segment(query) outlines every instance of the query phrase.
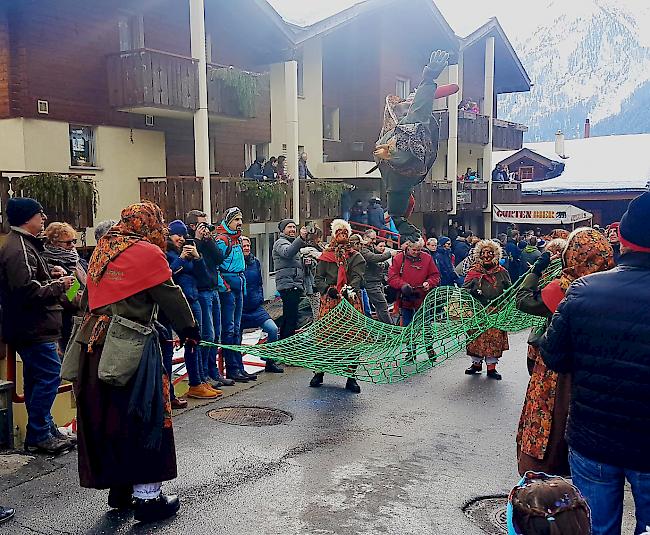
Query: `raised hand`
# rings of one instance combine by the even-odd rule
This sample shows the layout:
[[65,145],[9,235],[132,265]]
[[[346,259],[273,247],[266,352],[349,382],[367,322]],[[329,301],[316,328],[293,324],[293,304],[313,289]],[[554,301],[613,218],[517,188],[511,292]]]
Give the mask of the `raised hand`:
[[425,79],[435,80],[442,72],[447,66],[449,62],[449,53],[443,50],[436,50],[431,54],[429,62],[425,70]]

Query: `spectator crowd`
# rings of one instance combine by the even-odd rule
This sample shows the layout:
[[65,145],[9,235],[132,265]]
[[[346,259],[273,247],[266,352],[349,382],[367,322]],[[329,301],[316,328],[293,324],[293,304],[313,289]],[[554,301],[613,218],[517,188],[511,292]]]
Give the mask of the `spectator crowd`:
[[[64,222],[49,222],[37,199],[11,198],[5,211],[12,228],[0,251],[0,286],[3,340],[15,347],[23,362],[25,396],[28,419],[25,447],[31,451],[57,455],[78,445],[80,481],[85,487],[110,489],[109,506],[116,508],[136,507],[136,518],[145,521],[167,517],[179,510],[178,498],[161,494],[161,482],[177,476],[170,410],[187,407],[187,400],[175,397],[173,383],[174,332],[182,346],[189,387],[185,397],[210,400],[223,396],[223,389],[258,379],[246,370],[240,353],[224,347],[225,375],[219,370],[216,347],[198,345],[199,340],[240,346],[245,329],[261,329],[269,343],[290,337],[301,328],[303,297],[313,320],[320,319],[345,299],[360,312],[387,324],[409,325],[429,292],[438,287],[463,287],[487,309],[520,278],[516,296],[518,309],[546,319],[546,328],[531,332],[527,357],[530,379],[517,436],[518,467],[524,480],[511,496],[510,522],[522,533],[533,517],[525,488],[549,486],[548,477],[529,475],[535,472],[572,476],[576,488],[562,480],[551,485],[563,487],[572,507],[556,507],[558,515],[563,511],[590,511],[594,533],[615,533],[620,527],[624,478],[632,483],[639,529],[650,523],[650,468],[645,447],[650,441],[648,322],[650,315],[650,192],[634,200],[620,222],[605,229],[556,230],[543,237],[540,228],[523,232],[512,226],[494,239],[481,239],[454,222],[442,236],[428,231],[426,237],[398,244],[380,200],[356,201],[342,218],[330,221],[328,232],[311,223],[303,226],[291,219],[281,220],[271,253],[277,294],[282,304],[281,320],[272,316],[265,305],[264,275],[251,238],[243,235],[243,214],[236,206],[225,210],[218,225],[212,225],[207,214],[198,209],[166,224],[157,205],[141,202],[123,209],[120,220],[103,222],[96,226],[97,245],[88,262],[78,254],[76,229]],[[502,380],[496,365],[509,346],[508,333],[492,327],[466,345],[471,362],[466,375],[481,375],[484,361],[489,379]],[[78,407],[79,439],[61,434],[50,413],[62,377],[73,380]],[[286,176],[284,161],[273,158],[268,163],[259,158],[246,172],[251,178],[276,180]],[[562,259],[561,276],[542,288],[542,274],[554,259]],[[112,351],[116,329],[130,330],[129,342]],[[312,178],[304,153],[299,162],[300,178]],[[268,359],[263,366],[268,373],[283,373],[283,367]],[[308,385],[317,389],[324,383],[324,373],[316,372]],[[355,394],[362,389],[353,377],[344,387]],[[129,370],[123,355],[138,355]]]

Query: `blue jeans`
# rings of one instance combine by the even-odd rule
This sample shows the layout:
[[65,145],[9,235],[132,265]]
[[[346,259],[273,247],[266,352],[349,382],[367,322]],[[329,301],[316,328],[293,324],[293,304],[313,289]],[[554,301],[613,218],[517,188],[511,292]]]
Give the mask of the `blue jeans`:
[[620,535],[623,510],[624,484],[626,479],[630,482],[635,504],[636,524],[635,535],[645,532],[645,527],[650,525],[650,473],[630,470],[615,466],[596,462],[581,455],[574,450],[570,448],[569,459],[573,483],[580,491],[587,501],[591,509],[593,535]]
[[[227,292],[219,292],[221,307],[221,340],[223,344],[233,345],[237,345],[241,344],[241,328],[240,330],[243,302],[243,298],[241,290],[231,290]],[[222,352],[225,363],[227,376],[231,377],[232,375],[241,374],[244,370],[241,353],[227,349],[223,349]]]
[[361,288],[361,295],[364,312],[366,316],[371,317],[371,308],[369,299],[368,294],[365,288]]
[[[201,340],[207,342],[219,342],[221,335],[221,310],[219,294],[217,290],[199,291],[199,302],[202,314],[201,329]],[[217,348],[211,347],[200,347],[199,354],[201,360],[204,380],[213,379],[219,379],[220,376],[217,365]]]
[[267,343],[271,343],[278,340],[278,335],[279,331],[277,326],[274,321],[274,320],[270,318],[264,322],[261,326],[262,330],[267,334]]
[[[203,381],[203,376],[204,374],[201,361],[199,357],[199,348],[186,345],[184,351],[185,365],[187,370],[189,386],[191,387],[200,385]],[[198,300],[188,301],[199,330],[201,329],[201,308]]]
[[34,445],[47,439],[51,436],[54,423],[51,413],[51,409],[56,397],[60,383],[61,363],[57,350],[57,342],[48,342],[28,345],[22,345],[16,348],[23,362],[24,393],[28,419],[25,442],[30,445]]
[[402,326],[405,327],[409,325],[412,321],[414,316],[417,311],[416,309],[401,308],[400,310],[402,317]]

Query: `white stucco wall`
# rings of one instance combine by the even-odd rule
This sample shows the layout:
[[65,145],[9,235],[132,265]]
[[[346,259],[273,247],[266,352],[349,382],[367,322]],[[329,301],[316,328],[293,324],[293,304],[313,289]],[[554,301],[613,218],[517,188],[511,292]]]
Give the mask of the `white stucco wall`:
[[[166,170],[164,132],[134,129],[132,135],[129,128],[98,126],[95,131],[97,162],[97,169],[87,169],[88,173],[94,175],[100,197],[96,221],[118,217],[122,208],[131,203],[138,201],[140,197],[138,176],[165,176]],[[69,134],[69,124],[64,122],[29,119],[9,119],[0,121],[0,137],[3,141],[0,150],[0,169],[15,171],[46,172],[84,172],[78,169],[70,169]],[[89,245],[95,244],[91,228],[87,235]]]

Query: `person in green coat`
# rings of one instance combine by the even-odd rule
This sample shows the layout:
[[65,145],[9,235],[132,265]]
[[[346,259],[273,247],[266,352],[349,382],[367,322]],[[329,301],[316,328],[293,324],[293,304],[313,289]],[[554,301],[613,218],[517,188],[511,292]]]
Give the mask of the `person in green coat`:
[[448,65],[449,53],[439,50],[431,54],[429,62],[424,68],[421,82],[415,93],[404,100],[390,94],[386,99],[383,127],[374,152],[377,164],[381,174],[383,185],[387,193],[387,209],[394,219],[398,231],[403,241],[417,241],[420,237],[420,231],[408,222],[409,203],[414,187],[424,180],[436,159],[439,134],[439,123],[432,113],[437,87],[435,80]]

